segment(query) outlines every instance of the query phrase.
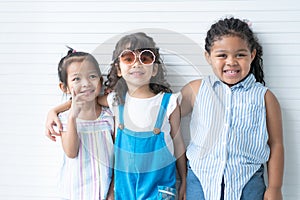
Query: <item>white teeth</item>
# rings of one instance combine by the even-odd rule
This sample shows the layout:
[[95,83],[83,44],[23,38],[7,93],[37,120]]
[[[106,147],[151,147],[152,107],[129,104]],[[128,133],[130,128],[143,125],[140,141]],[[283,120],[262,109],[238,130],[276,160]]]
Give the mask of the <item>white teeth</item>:
[[233,74],[237,73],[237,71],[231,70],[225,70],[224,72],[226,73]]

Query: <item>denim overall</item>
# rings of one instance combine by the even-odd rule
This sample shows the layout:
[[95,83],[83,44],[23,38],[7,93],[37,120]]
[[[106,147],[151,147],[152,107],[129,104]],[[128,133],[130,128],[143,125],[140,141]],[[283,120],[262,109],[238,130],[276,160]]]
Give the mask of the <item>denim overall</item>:
[[176,180],[175,165],[175,158],[169,151],[166,145],[164,137],[164,133],[160,131],[166,112],[166,110],[171,94],[166,92],[163,97],[159,112],[157,118],[155,126],[153,131],[137,132],[127,129],[124,125],[124,120],[123,115],[124,109],[124,105],[119,105],[119,118],[120,124],[117,130],[117,135],[114,148],[115,148],[115,169],[114,173],[115,185],[115,199],[145,200],[146,199],[175,199],[176,190],[175,189]]

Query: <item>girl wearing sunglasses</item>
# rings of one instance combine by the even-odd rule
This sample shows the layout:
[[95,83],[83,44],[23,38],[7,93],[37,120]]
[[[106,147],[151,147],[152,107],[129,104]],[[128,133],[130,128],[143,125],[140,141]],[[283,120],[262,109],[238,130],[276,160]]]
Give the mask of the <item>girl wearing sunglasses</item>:
[[[113,52],[111,68],[107,78],[106,85],[112,92],[106,97],[98,98],[98,103],[103,104],[108,104],[115,116],[115,141],[114,150],[115,154],[114,175],[114,189],[115,199],[175,199],[176,193],[179,199],[185,199],[186,181],[186,166],[185,147],[180,130],[180,112],[177,101],[177,95],[173,94],[165,77],[165,67],[155,43],[152,38],[141,32],[125,35],[117,43]],[[61,124],[56,118],[57,111],[62,111],[66,106],[55,107],[48,115],[46,136],[53,138],[49,132],[53,133],[52,128],[52,124]],[[176,166],[181,182],[178,193],[176,192]]]
[[180,130],[180,112],[177,103],[177,98],[171,91],[165,77],[165,67],[160,57],[159,51],[156,47],[152,38],[143,33],[135,33],[125,36],[119,40],[113,53],[113,61],[106,85],[115,91],[107,96],[108,102],[116,117],[116,121],[117,129],[115,139],[115,199],[122,199],[125,197],[128,199],[175,199],[176,169],[176,157],[177,159],[177,169],[182,182],[178,194],[179,199],[184,199],[186,182],[185,149]]

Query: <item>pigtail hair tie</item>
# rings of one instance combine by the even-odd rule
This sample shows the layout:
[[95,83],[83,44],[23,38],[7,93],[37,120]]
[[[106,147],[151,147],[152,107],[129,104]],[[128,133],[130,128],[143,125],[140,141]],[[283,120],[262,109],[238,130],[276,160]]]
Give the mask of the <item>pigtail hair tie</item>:
[[69,55],[76,52],[77,51],[72,48],[66,45],[67,48],[69,49],[67,55]]

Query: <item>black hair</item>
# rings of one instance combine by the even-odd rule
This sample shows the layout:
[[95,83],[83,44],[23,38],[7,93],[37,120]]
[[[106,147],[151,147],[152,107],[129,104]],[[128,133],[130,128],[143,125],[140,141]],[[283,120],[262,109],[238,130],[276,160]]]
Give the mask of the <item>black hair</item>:
[[67,55],[60,59],[58,66],[58,74],[59,80],[62,84],[63,82],[64,87],[67,88],[67,68],[71,63],[76,62],[82,62],[86,61],[90,62],[94,65],[98,75],[99,75],[101,81],[102,81],[102,77],[98,62],[97,61],[94,56],[88,53],[84,52],[77,52],[73,49],[69,47],[68,46],[69,49]]
[[210,55],[211,48],[214,42],[220,39],[225,36],[237,36],[246,41],[251,52],[256,49],[256,55],[254,59],[251,64],[251,68],[249,73],[255,74],[256,81],[261,83],[265,86],[263,67],[263,61],[262,57],[263,53],[262,46],[259,44],[258,39],[249,26],[247,22],[236,18],[231,17],[231,18],[222,19],[212,25],[208,31],[205,41],[205,49]]

